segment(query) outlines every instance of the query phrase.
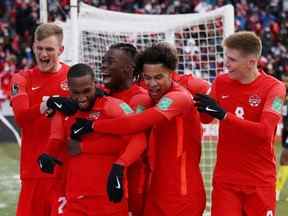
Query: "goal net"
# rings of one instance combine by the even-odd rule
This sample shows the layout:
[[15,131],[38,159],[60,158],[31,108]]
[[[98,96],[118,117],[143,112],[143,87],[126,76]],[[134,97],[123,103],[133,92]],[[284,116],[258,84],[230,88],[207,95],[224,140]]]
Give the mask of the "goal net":
[[[211,82],[219,72],[223,71],[223,50],[221,44],[224,37],[234,32],[234,11],[231,5],[226,6],[206,13],[196,14],[166,15],[144,15],[115,12],[100,9],[81,3],[79,6],[79,13],[78,18],[61,24],[64,29],[64,42],[65,50],[62,57],[63,61],[69,64],[78,63],[85,63],[91,66],[95,71],[97,79],[100,83],[102,79],[100,69],[102,58],[108,47],[114,43],[123,42],[132,43],[140,50],[154,43],[165,41],[173,44],[177,47],[179,61],[177,72],[185,74],[192,74],[202,78]],[[205,182],[207,194],[207,210],[209,210],[210,204],[211,181],[215,158],[215,144],[217,137],[217,125],[205,126],[201,165]]]

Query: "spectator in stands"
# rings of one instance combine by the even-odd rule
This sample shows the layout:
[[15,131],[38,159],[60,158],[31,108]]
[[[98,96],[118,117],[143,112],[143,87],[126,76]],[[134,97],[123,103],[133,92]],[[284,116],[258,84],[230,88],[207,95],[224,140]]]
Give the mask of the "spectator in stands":
[[[163,0],[143,1],[127,0],[119,1],[115,0],[105,1],[84,0],[84,2],[93,6],[105,9],[132,13],[161,14],[193,13],[197,11],[203,11],[217,8],[229,3],[233,4],[235,8],[235,18],[236,30],[254,30],[263,40],[263,55],[271,62],[268,72],[280,79],[287,57],[287,49],[282,49],[288,46],[288,21],[287,16],[288,12],[283,9],[282,1],[277,0],[271,2],[266,0],[258,1],[252,1],[230,0],[195,0],[191,1],[185,0],[181,0],[167,1]],[[38,1],[34,0],[29,1],[13,0],[2,0],[0,4],[0,41],[3,45],[5,51],[0,51],[1,57],[0,65],[6,60],[6,56],[16,55],[16,71],[24,67],[28,63],[30,67],[32,63],[30,58],[26,56],[25,49],[31,47],[31,33],[38,23],[39,9]],[[65,20],[69,11],[69,0],[54,1],[48,0],[49,20],[52,21],[58,19]],[[8,45],[13,43],[13,46]]]

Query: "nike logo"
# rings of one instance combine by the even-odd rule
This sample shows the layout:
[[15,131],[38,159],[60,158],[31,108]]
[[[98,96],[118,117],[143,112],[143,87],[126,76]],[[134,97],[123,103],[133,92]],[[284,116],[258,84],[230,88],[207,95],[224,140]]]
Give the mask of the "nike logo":
[[219,112],[217,110],[209,108],[209,107],[208,105],[205,109],[206,111],[211,112]]
[[81,131],[84,127],[82,127],[78,129],[73,131],[74,134],[76,134]]
[[230,96],[228,95],[222,95],[221,98],[224,99],[228,98]]
[[117,176],[116,177],[117,186],[116,184],[115,188],[117,189],[121,189],[120,181],[119,180]]
[[40,88],[41,87],[38,86],[30,88],[32,89],[32,91],[36,90]]
[[53,103],[60,109],[62,108],[62,104],[59,104],[56,102]]

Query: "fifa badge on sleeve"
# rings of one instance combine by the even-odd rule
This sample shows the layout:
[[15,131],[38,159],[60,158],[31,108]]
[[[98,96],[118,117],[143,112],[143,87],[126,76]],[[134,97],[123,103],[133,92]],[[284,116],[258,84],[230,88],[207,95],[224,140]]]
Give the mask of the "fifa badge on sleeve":
[[280,97],[276,97],[273,101],[272,104],[272,108],[275,112],[280,113],[281,113],[282,109],[283,101]]

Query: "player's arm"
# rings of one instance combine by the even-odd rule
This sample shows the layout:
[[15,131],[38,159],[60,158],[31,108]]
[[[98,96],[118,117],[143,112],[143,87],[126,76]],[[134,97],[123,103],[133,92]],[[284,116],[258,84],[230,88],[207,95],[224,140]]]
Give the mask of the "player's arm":
[[149,108],[153,106],[153,103],[148,93],[139,93],[141,94],[137,94],[133,97],[131,99],[129,102],[129,104],[133,110],[137,113],[140,113]]
[[65,148],[67,141],[67,136],[65,130],[65,125],[64,118],[65,118],[64,114],[57,112],[51,117],[51,121],[50,134],[49,139],[44,151],[49,155],[57,157],[60,150],[63,149],[63,145]]
[[97,120],[93,122],[93,130],[99,132],[104,133],[117,134],[123,135],[140,132],[152,127],[153,125],[161,123],[167,121],[167,122],[176,116],[181,115],[185,109],[189,109],[189,106],[192,106],[191,98],[184,94],[180,92],[170,92],[161,98],[156,106],[148,109],[141,113],[133,114],[126,117],[119,118],[108,120]]
[[[143,153],[147,145],[147,141],[145,133],[141,132],[143,133],[132,134],[132,135],[125,138],[130,140],[127,140],[128,145],[126,146],[125,150],[120,156],[116,163],[124,165],[126,167],[130,165],[140,158],[142,153]],[[137,94],[133,97],[132,97],[129,103],[134,111],[137,113],[141,113],[145,110],[152,106],[152,101],[150,97],[147,92],[143,93]]]
[[281,111],[285,95],[285,89],[284,85],[277,84],[272,87],[267,97],[263,110],[260,122],[254,122],[236,117],[233,113],[227,113],[227,115],[223,121],[228,124],[230,127],[240,131],[247,134],[247,136],[251,136],[256,137],[265,141],[271,139],[275,133],[278,124],[281,119]]
[[123,167],[127,167],[129,166],[137,160],[138,160],[144,151],[147,145],[145,133],[139,133],[131,135],[128,139],[128,143],[124,151],[119,158],[115,163],[118,164],[125,166]]
[[187,86],[188,90],[190,91],[192,95],[195,95],[196,93],[207,94],[210,87],[210,83],[207,81],[191,75],[188,77]]
[[64,117],[63,114],[57,112],[52,118],[51,121],[51,130],[49,139],[47,144],[44,149],[44,151],[38,158],[38,163],[39,167],[43,172],[52,174],[56,165],[62,165],[62,160],[61,162],[59,158],[62,151],[65,151],[67,144],[65,137]]
[[27,81],[25,77],[18,73],[13,75],[11,82],[11,103],[13,110],[15,118],[20,127],[24,124],[27,124],[28,120],[30,122],[35,120],[36,119],[40,116],[40,104],[32,106],[30,106],[30,103],[28,94],[26,90]]

